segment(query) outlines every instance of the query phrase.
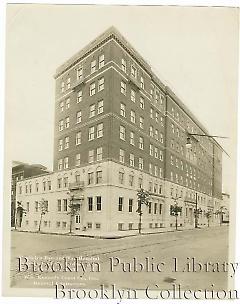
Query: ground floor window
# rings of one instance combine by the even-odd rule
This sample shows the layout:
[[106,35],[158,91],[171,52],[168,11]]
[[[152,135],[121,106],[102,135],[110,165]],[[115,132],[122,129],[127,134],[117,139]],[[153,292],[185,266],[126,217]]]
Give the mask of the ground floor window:
[[118,223],[118,230],[121,231],[123,230],[123,223]]
[[67,222],[62,222],[62,228],[65,229],[66,229],[67,225]]
[[133,228],[133,223],[129,223],[129,230],[132,230]]
[[88,229],[92,229],[92,223],[88,222],[90,223],[87,223],[87,227]]
[[96,229],[100,229],[101,228],[101,224],[100,223],[96,223],[95,225]]
[[80,222],[80,215],[76,215],[75,220],[75,221],[78,225]]

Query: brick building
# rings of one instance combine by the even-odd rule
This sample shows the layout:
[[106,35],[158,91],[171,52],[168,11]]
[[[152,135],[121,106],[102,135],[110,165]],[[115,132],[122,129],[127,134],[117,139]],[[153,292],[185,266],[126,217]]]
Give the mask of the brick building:
[[[69,215],[68,208],[69,200],[79,198],[81,207],[74,217],[74,230],[92,230],[112,231],[138,229],[137,198],[137,189],[142,188],[151,192],[151,204],[143,208],[143,229],[167,227],[172,226],[175,220],[170,214],[170,206],[176,204],[182,208],[179,217],[179,226],[194,226],[194,211],[200,208],[199,225],[206,225],[205,213],[210,210],[213,214],[220,204],[222,189],[222,149],[213,138],[198,135],[207,135],[208,132],[171,89],[162,83],[146,62],[116,29],[112,27],[101,35],[57,69],[55,77],[56,81],[54,156],[54,172],[38,180],[40,187],[31,197],[22,190],[29,182],[36,183],[36,179],[28,179],[19,183],[19,198],[24,204],[28,203],[25,229],[35,229],[38,225],[38,211],[37,204],[42,196],[48,203],[48,210],[44,223],[45,230],[65,232],[69,227]],[[48,189],[47,182],[51,185]]]

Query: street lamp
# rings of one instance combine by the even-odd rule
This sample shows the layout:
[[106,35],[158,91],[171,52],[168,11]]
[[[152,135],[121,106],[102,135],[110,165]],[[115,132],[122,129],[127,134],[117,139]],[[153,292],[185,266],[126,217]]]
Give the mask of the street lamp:
[[198,195],[196,191],[195,198],[195,208],[194,212],[195,222],[195,228],[198,228],[198,219],[200,214],[202,214],[202,209],[200,208],[198,208]]
[[144,204],[148,207],[151,202],[150,201],[150,195],[148,191],[145,191],[141,188],[137,193],[138,209],[137,208],[136,212],[139,213],[139,224],[138,226],[139,234],[141,234],[142,218],[142,213],[143,215],[142,208],[142,204]]

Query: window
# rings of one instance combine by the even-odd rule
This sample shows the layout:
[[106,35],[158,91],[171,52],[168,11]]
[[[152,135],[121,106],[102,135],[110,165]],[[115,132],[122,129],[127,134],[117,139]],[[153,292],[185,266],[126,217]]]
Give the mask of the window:
[[150,118],[153,119],[153,108],[150,108]]
[[69,148],[69,136],[68,136],[66,137],[65,138],[65,143],[64,148],[67,149]]
[[61,84],[61,92],[64,92],[65,88],[65,83],[63,81]]
[[36,192],[40,191],[39,190],[39,183],[37,181],[35,187],[36,185]]
[[135,112],[131,110],[130,119],[132,123],[135,123],[136,121],[136,116]]
[[92,229],[92,223],[88,222],[87,224],[87,228],[90,229]]
[[59,131],[62,131],[63,129],[64,124],[63,120],[60,120],[59,123]]
[[144,147],[144,142],[143,137],[140,136],[139,139],[139,147],[142,151]]
[[76,155],[76,166],[80,166],[81,161],[80,160],[80,153],[79,153],[77,154]]
[[100,170],[96,172],[96,183],[98,184],[102,183],[102,171]]
[[120,139],[125,140],[125,135],[126,131],[124,126],[120,126]]
[[67,80],[67,89],[70,89],[71,85],[71,83],[70,85],[71,79],[69,77]]
[[133,223],[129,223],[129,230],[132,230],[133,228]]
[[118,211],[123,211],[123,197],[119,197],[118,207]]
[[134,177],[131,173],[129,176],[129,184],[132,188],[134,181]]
[[124,184],[124,172],[123,171],[119,171],[119,182],[120,184]]
[[103,151],[102,148],[103,147],[98,147],[97,150],[97,161],[101,161],[102,159],[103,152],[101,151]]
[[126,95],[126,83],[122,81],[121,82],[120,92],[125,95]]
[[64,101],[60,102],[60,111],[63,112],[64,110],[64,102],[62,102]]
[[157,214],[157,203],[154,203],[154,214]]
[[89,128],[89,133],[88,140],[90,141],[94,139],[94,134],[95,132],[94,128],[95,130],[94,126],[93,126]]
[[129,209],[128,207],[129,211],[128,209],[129,212],[133,212],[133,199],[129,199]]
[[63,166],[63,161],[64,160],[60,159],[58,161],[58,170],[62,170]]
[[154,145],[150,144],[150,150],[149,148],[150,152],[150,155],[153,156],[153,146]]
[[96,91],[96,87],[95,83],[92,83],[90,86],[90,96],[91,96],[95,95]]
[[124,117],[126,117],[126,108],[125,104],[121,103],[120,106],[120,115]]
[[125,151],[121,149],[120,148],[119,161],[122,163],[124,163],[125,159]]
[[171,165],[173,165],[174,161],[173,163],[173,158],[172,154],[170,158],[171,160]]
[[160,142],[163,143],[163,133],[160,133]]
[[101,101],[98,101],[98,107],[97,114],[99,114],[103,113],[103,100],[99,100]]
[[63,199],[63,211],[66,212],[67,210],[67,199]]
[[95,104],[91,104],[93,105],[90,105],[89,114],[89,118],[96,116],[95,115]]
[[76,138],[75,139],[76,145],[82,144],[81,143],[81,132],[80,131],[76,133]]
[[163,151],[161,149],[159,152],[159,158],[162,162],[163,160]]
[[62,178],[58,178],[57,181],[57,185],[58,189],[60,189],[62,185]]
[[75,218],[75,223],[79,224],[81,219],[80,216],[81,215],[76,215]]
[[131,131],[130,134],[130,144],[133,145],[135,144],[134,140],[135,134],[134,136],[134,132]]
[[139,169],[142,170],[143,170],[143,158],[139,157]]
[[97,209],[96,207],[97,211],[101,211],[102,205],[102,203],[101,196],[97,196],[97,207],[96,205]]
[[59,141],[59,149],[57,150],[62,151],[63,149],[63,140],[61,138]]
[[[46,181],[43,181],[43,191],[46,191]],[[26,192],[27,192],[27,191],[26,190]]]
[[63,187],[66,188],[68,187],[68,177],[64,177],[63,180]]
[[66,117],[65,122],[65,128],[69,128],[70,120],[70,118],[68,117]]
[[131,91],[131,101],[134,102],[135,102],[136,98],[136,93],[132,88]]
[[150,215],[152,211],[152,203],[150,201],[148,206],[149,208],[148,207],[149,210],[148,211]]
[[82,79],[83,75],[83,68],[82,67],[78,67],[77,72],[77,79],[80,79],[78,80]]
[[143,188],[143,178],[141,177],[139,177],[138,182],[140,190],[141,189]]
[[131,66],[131,77],[132,75],[135,79],[137,75],[137,71],[136,68],[132,65]]
[[97,138],[99,138],[103,137],[103,123],[101,123],[97,125]]
[[[51,190],[51,181],[48,181],[48,190]],[[30,184],[30,186],[31,186],[31,185]],[[31,192],[31,191],[30,190],[30,192]]]
[[158,174],[158,167],[156,166],[154,166],[154,175],[157,176]]
[[66,103],[66,109],[69,109],[70,107],[70,98],[67,98]]
[[102,78],[98,80],[98,91],[100,91],[104,90],[104,78]]
[[95,72],[96,70],[96,60],[93,60],[91,63],[91,71],[90,69],[91,74]]
[[157,111],[155,114],[155,120],[158,124],[159,118],[159,113]]
[[64,169],[67,169],[69,166],[69,159],[70,158],[66,157],[64,159]]
[[142,76],[140,79],[140,85],[143,90],[144,88],[144,78]]
[[141,96],[140,98],[140,108],[143,109],[144,109],[144,100]]
[[122,58],[121,62],[121,66],[122,70],[126,73],[126,60]]
[[77,103],[80,103],[82,100],[82,90],[78,92],[77,97]]
[[94,161],[94,150],[89,150],[88,161],[89,163],[93,163]]
[[92,185],[94,181],[94,177],[93,172],[89,172],[88,175],[88,182],[89,186],[91,183]]
[[134,154],[131,154],[130,152],[130,166],[133,167],[134,167]]
[[142,130],[144,127],[144,118],[140,116],[139,121],[139,125]]
[[171,124],[172,133],[174,133],[174,124]]
[[149,134],[152,138],[153,136],[153,127],[151,125],[149,128]]
[[159,132],[156,128],[155,133],[155,139],[158,140],[159,138]]
[[104,62],[104,54],[103,54],[99,56],[99,69],[103,67],[105,63]]
[[149,163],[149,173],[152,174],[152,163]]
[[160,119],[160,123],[162,127],[164,125],[163,121],[163,117],[161,115]]
[[88,197],[88,211],[92,211],[93,209],[93,197]]
[[35,212],[38,212],[38,201],[35,201]]
[[158,149],[159,148],[155,147],[155,154],[154,152],[155,158],[158,158]]
[[101,228],[101,224],[100,223],[96,223],[95,225],[96,229],[100,229]]
[[30,208],[30,204],[31,203],[27,202],[26,209],[27,212],[29,212]]

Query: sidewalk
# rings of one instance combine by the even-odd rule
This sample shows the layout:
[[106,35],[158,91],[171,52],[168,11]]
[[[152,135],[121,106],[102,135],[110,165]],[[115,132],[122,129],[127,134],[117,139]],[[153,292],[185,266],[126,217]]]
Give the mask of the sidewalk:
[[[41,234],[56,235],[60,235],[78,237],[86,237],[104,239],[116,239],[134,236],[139,236],[139,231],[137,230],[128,230],[124,231],[107,232],[95,231],[83,231],[76,233],[72,234],[68,233],[46,232],[41,232]],[[164,228],[156,228],[146,229],[142,230],[141,235],[156,234],[172,232],[176,232],[176,231],[175,227],[168,227]],[[178,232],[184,231],[187,230],[192,230],[197,229],[192,226],[187,226],[189,227],[178,227]],[[33,231],[19,230],[12,229],[12,231],[20,232],[37,233],[39,233],[37,231]],[[197,228],[199,229],[204,229],[208,228],[211,229],[211,227],[216,227],[216,225],[208,227],[206,226],[201,226]]]

